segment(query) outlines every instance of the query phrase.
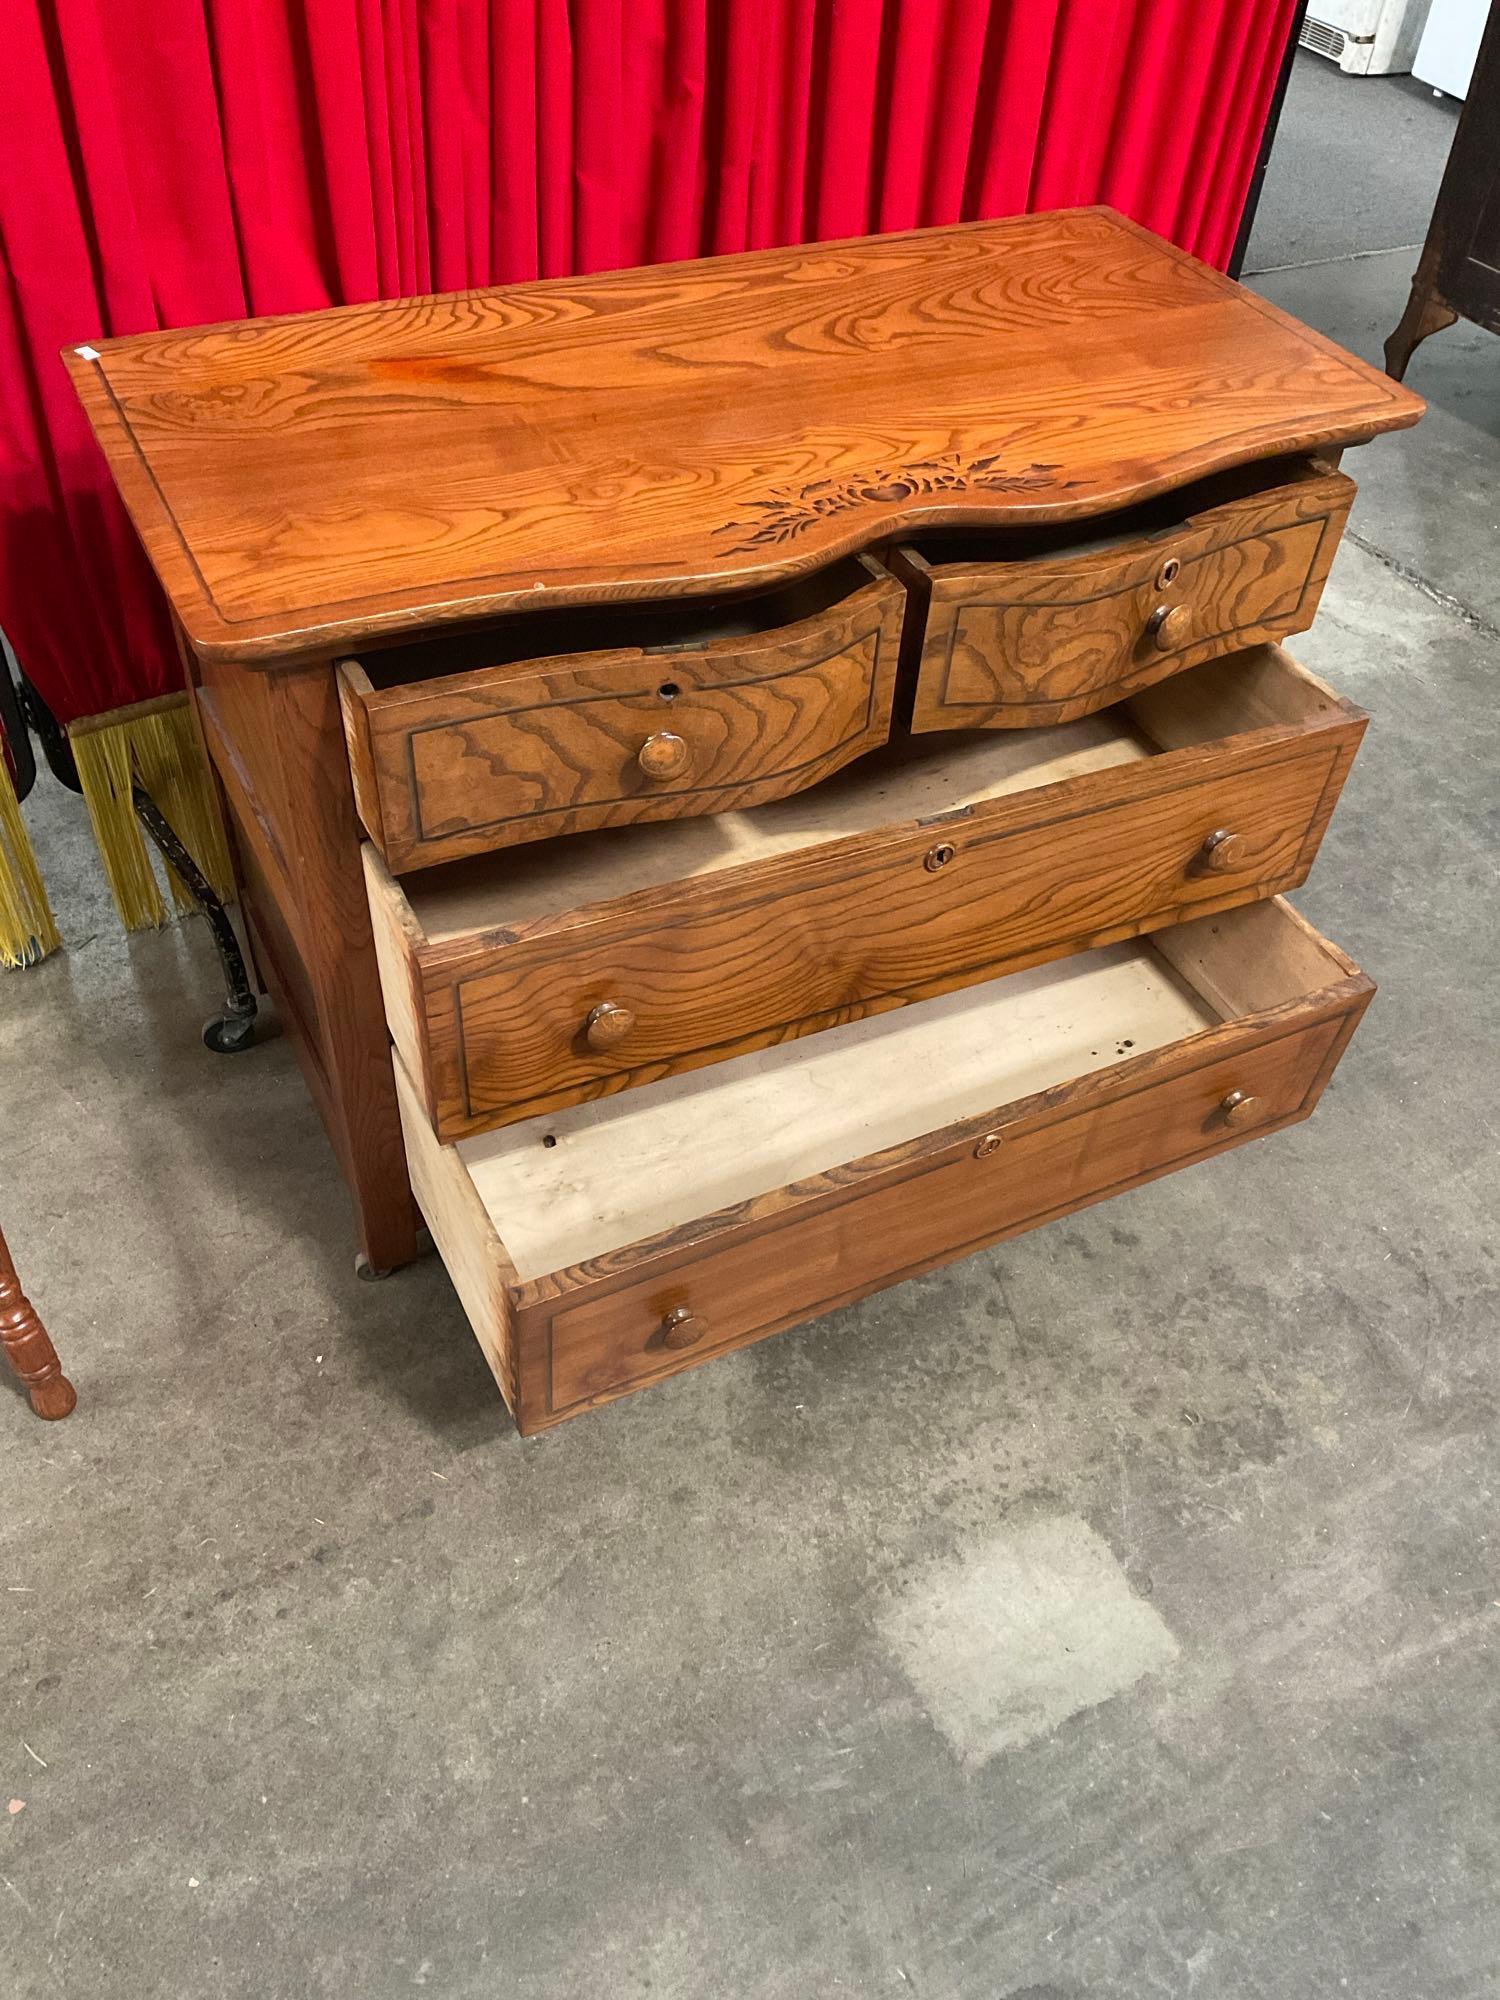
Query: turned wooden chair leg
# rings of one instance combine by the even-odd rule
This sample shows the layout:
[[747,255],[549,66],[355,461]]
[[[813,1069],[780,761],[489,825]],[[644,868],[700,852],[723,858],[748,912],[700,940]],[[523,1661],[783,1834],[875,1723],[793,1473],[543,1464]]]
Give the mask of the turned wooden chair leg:
[[23,1292],[4,1235],[0,1231],[0,1337],[8,1362],[28,1392],[35,1414],[50,1421],[67,1417],[76,1405],[76,1391],[63,1374],[55,1349],[33,1306]]

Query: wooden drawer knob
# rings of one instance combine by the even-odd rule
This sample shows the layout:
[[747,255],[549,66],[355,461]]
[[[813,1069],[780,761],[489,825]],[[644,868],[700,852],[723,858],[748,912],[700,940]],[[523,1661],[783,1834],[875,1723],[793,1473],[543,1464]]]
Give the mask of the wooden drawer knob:
[[1246,856],[1246,844],[1243,836],[1229,829],[1218,829],[1208,834],[1202,842],[1197,858],[1200,867],[1211,872],[1226,872],[1242,864]]
[[1258,1119],[1261,1115],[1260,1100],[1242,1090],[1235,1089],[1226,1094],[1220,1102],[1219,1111],[1225,1122],[1235,1129],[1243,1129]]
[[705,1331],[704,1325],[687,1307],[679,1306],[668,1312],[661,1322],[662,1343],[666,1348],[676,1350],[687,1348],[695,1344],[702,1338]]
[[1173,652],[1185,646],[1191,637],[1193,619],[1191,609],[1185,604],[1159,605],[1151,612],[1146,625],[1147,636],[1161,652]]
[[607,1050],[618,1046],[629,1034],[634,1027],[636,1018],[631,1008],[607,1001],[594,1006],[586,1018],[585,1027],[585,1038],[590,1048],[597,1050]]
[[640,769],[647,778],[655,782],[663,782],[679,776],[686,770],[689,759],[688,745],[681,737],[671,732],[659,731],[647,738],[638,751],[637,758]]

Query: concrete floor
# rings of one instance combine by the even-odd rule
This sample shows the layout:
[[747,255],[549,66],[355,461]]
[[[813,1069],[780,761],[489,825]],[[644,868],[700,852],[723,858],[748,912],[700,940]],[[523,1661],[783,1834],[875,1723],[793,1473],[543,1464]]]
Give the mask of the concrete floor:
[[[1426,427],[1350,461],[1365,490],[1304,657],[1375,718],[1301,908],[1373,972],[1383,988],[1315,1120],[523,1444],[512,1434],[441,1268],[431,1261],[375,1287],[355,1281],[346,1201],[284,1041],[223,1061],[197,1043],[217,985],[200,926],[125,942],[103,902],[74,801],[45,784],[30,807],[70,950],[29,975],[0,977],[1,1216],[82,1393],[76,1417],[50,1428],[0,1399],[0,1994],[386,2000],[421,1988],[452,2000],[801,2000],[841,1993],[966,2000],[1174,1996],[1452,2000],[1500,1991],[1500,1556],[1496,1550],[1497,853],[1500,342],[1458,329],[1421,350],[1411,380],[1434,401]],[[1368,353],[1401,310],[1411,258],[1278,273],[1263,288]]]
[[1327,59],[1303,51],[1296,58],[1246,261],[1251,271],[1420,245],[1424,237],[1461,106],[1409,76],[1365,77],[1347,75]]

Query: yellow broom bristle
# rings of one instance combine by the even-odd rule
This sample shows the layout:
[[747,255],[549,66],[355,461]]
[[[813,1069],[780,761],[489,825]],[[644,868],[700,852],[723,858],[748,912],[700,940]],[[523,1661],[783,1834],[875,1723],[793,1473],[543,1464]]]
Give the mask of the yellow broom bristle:
[[[95,839],[122,924],[130,931],[162,925],[167,912],[133,804],[132,789],[137,780],[154,801],[219,895],[227,901],[233,896],[232,872],[217,802],[191,702],[185,695],[164,698],[74,724],[69,733]],[[192,897],[170,868],[166,870],[173,901],[180,914],[194,908]]]
[[0,964],[13,968],[30,966],[61,946],[61,939],[45,891],[40,870],[21,815],[20,805],[4,754],[0,750]]

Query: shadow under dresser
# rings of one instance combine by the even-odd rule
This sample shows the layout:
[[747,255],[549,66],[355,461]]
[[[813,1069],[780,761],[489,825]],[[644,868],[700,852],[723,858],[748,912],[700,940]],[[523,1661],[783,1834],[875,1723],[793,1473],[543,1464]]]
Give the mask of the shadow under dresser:
[[1311,623],[1354,495],[1342,449],[1418,418],[1418,399],[1238,287],[1108,210],[1083,210],[98,344],[68,362],[172,605],[232,832],[248,928],[353,1193],[366,1268],[385,1272],[413,1256],[420,1211],[520,1429],[529,1432],[1310,1113],[1374,988],[1281,899],[1311,868],[1366,722],[1282,646]]

